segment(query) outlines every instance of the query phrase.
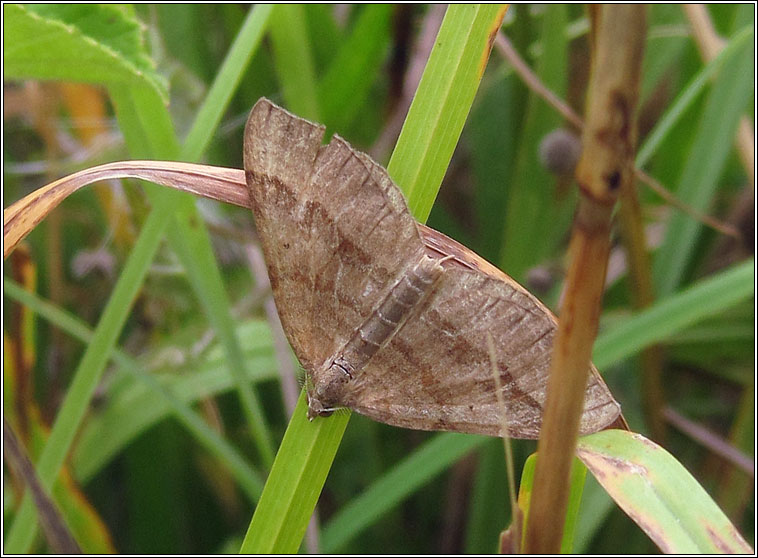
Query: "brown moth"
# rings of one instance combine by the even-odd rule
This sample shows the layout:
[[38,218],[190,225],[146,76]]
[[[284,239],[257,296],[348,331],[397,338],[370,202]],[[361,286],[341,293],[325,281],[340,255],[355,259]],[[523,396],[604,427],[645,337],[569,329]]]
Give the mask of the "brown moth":
[[[254,105],[245,129],[244,162],[247,184],[277,308],[288,339],[307,374],[308,418],[327,415],[344,406],[378,421],[404,428],[453,431],[500,436],[501,420],[486,333],[493,336],[508,421],[508,437],[538,438],[542,419],[551,349],[558,324],[550,311],[519,284],[462,245],[414,220],[399,189],[381,166],[337,136],[322,146],[324,127],[297,117],[263,98]],[[593,365],[586,390],[580,430],[584,434],[602,429],[617,420],[621,410]]]

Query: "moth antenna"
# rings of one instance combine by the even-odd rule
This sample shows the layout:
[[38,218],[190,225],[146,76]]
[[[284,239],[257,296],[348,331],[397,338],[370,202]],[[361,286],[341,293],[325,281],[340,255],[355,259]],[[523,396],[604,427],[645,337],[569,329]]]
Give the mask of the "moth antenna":
[[350,413],[350,409],[346,407],[337,407],[333,409],[333,414],[336,415],[343,415],[347,413]]
[[493,336],[487,331],[487,342],[492,373],[496,388],[495,392],[500,410],[501,434],[504,445],[505,458],[512,520],[511,526],[501,535],[501,550],[504,545],[511,546],[512,553],[518,553],[521,546],[522,514],[518,504],[515,486],[515,478],[511,440],[509,436],[507,410],[502,391],[503,387],[501,383],[497,362],[497,356]]

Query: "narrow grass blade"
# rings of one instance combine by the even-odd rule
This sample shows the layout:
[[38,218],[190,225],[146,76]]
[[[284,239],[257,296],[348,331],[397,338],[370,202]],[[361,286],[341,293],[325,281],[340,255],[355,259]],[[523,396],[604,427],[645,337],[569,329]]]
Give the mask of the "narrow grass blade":
[[661,447],[638,434],[617,430],[607,430],[581,438],[576,453],[616,502],[665,553],[685,554],[716,553],[753,553],[752,549],[706,492],[678,461]]
[[683,291],[659,301],[613,329],[598,336],[594,349],[593,362],[601,369],[606,367],[636,353],[646,346],[663,341],[670,336],[708,316],[735,305],[754,295],[754,260],[751,259],[696,283]]
[[226,292],[220,270],[214,257],[209,235],[204,227],[191,227],[189,219],[179,216],[179,227],[167,230],[167,236],[180,258],[187,273],[187,277],[195,292],[203,309],[226,352],[229,366],[233,376],[236,380],[239,397],[254,440],[264,466],[268,468],[273,463],[274,447],[258,397],[250,387],[241,345],[235,331],[235,325],[231,312],[231,305]]
[[406,195],[412,213],[421,223],[426,221],[472,103],[490,53],[491,39],[499,28],[507,7],[501,5],[469,5],[449,5],[437,38],[388,167],[389,174]]
[[[178,378],[170,385],[161,382],[148,373],[144,373],[133,358],[116,348],[112,354],[113,361],[135,378],[140,388],[126,394],[127,413],[120,414],[110,421],[111,427],[95,429],[85,427],[82,431],[73,459],[74,470],[79,480],[85,482],[106,462],[103,457],[115,454],[135,436],[133,418],[137,419],[142,431],[161,418],[172,413],[203,446],[222,463],[230,469],[253,502],[259,498],[263,483],[257,473],[252,470],[238,451],[208,426],[186,403],[187,399],[180,394],[187,378]],[[60,329],[86,343],[92,342],[93,331],[79,319],[60,308],[32,293],[26,291],[14,282],[6,278],[4,282],[4,293],[25,305]],[[93,454],[85,449],[90,447],[99,452],[105,450],[104,446],[112,448],[110,452]],[[120,403],[118,398],[109,402],[107,412]],[[132,410],[136,408],[147,410],[136,416]],[[214,369],[213,374],[216,378],[224,372]],[[269,377],[274,377],[274,370],[269,366]],[[227,387],[231,387],[231,382],[227,379]],[[126,437],[122,431],[126,427]],[[268,348],[270,353],[270,338]]]
[[237,88],[244,72],[259,44],[267,27],[270,15],[273,9],[273,5],[259,4],[251,8],[215,79],[194,120],[191,128],[183,143],[181,153],[182,159],[192,161],[197,160],[205,150],[213,137],[211,131],[216,129],[233,94]]
[[[343,507],[339,511],[322,530],[322,550],[327,553],[339,552],[343,545],[373,523],[384,514],[469,452],[485,443],[488,438],[454,433],[437,434],[420,447],[410,456],[399,463],[371,484],[369,488]],[[502,459],[502,447],[500,451]]]
[[[711,90],[690,151],[675,192],[676,196],[697,210],[704,211],[708,209],[718,188],[720,176],[732,147],[739,120],[748,108],[748,101],[754,94],[754,65],[752,43],[746,43],[733,58],[724,62],[717,80]],[[655,257],[653,267],[653,277],[659,296],[669,295],[681,284],[691,266],[702,224],[687,215],[676,213],[671,216],[667,227],[664,240]]]
[[282,93],[288,110],[306,119],[320,121],[320,112],[316,82],[316,74],[309,44],[305,12],[306,6],[295,4],[278,4],[271,15],[270,34],[275,63],[275,69],[281,85]]
[[[200,304],[222,343],[226,348],[230,369],[237,381],[237,387],[242,409],[250,426],[252,437],[264,465],[268,467],[273,462],[274,448],[258,398],[247,382],[241,347],[236,337],[228,298],[207,230],[197,212],[193,197],[179,195],[176,199],[175,226],[167,228],[169,242],[178,255]],[[169,117],[165,106],[156,104],[152,98],[144,98],[128,91],[112,90],[111,94],[117,109],[117,117],[131,151],[141,156],[148,155],[141,153],[140,136],[154,134],[154,120]],[[214,93],[213,98],[204,102],[199,114],[208,123],[218,123],[225,107],[219,104],[229,97],[238,83],[250,53],[243,50],[255,47],[259,42],[246,36],[244,41],[235,43],[227,59],[226,71],[218,76],[211,89]],[[241,30],[255,38],[259,27],[251,23]],[[182,155],[196,153],[201,145],[192,143],[182,150]],[[165,142],[176,139],[172,137],[157,138]],[[147,191],[149,197],[156,195],[149,187]],[[206,134],[212,135],[213,129],[207,129]],[[194,141],[200,142],[201,138],[194,136]]]
[[[570,476],[570,490],[562,540],[560,550],[563,555],[572,553],[574,538],[587,469],[578,459],[574,458]],[[529,519],[529,506],[533,489],[534,475],[538,456],[535,452],[526,460],[522,473],[518,502],[524,514],[523,530],[525,533]]]
[[349,413],[339,413],[326,420],[308,421],[306,417],[307,403],[304,391],[302,392],[281,445],[254,516],[241,547],[240,553],[261,554],[283,553],[292,554],[297,552],[310,517],[317,501],[348,421]]
[[743,29],[734,36],[719,54],[698,72],[667,109],[665,113],[658,121],[654,129],[649,133],[637,154],[635,162],[636,166],[641,168],[645,166],[649,160],[674,126],[682,117],[697,97],[706,87],[711,79],[721,68],[725,63],[740,53],[742,48],[749,42],[753,42],[754,28],[750,26]]

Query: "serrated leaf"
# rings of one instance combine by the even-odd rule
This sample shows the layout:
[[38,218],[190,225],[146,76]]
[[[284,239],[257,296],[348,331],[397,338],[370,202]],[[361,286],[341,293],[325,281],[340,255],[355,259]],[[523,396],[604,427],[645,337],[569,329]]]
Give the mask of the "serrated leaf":
[[3,8],[3,57],[5,78],[62,80],[109,85],[146,85],[157,92],[164,102],[168,102],[168,90],[166,82],[156,71],[145,44],[143,25],[124,7],[98,4],[70,5],[43,4],[39,5],[5,4]]

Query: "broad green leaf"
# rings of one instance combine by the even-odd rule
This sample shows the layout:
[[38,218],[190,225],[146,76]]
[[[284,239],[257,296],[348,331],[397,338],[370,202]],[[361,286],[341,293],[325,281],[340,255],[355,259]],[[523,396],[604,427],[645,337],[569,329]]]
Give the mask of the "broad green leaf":
[[3,4],[3,45],[4,79],[48,79],[95,83],[113,86],[147,86],[159,94],[164,104],[168,99],[167,83],[156,71],[146,49],[143,26],[127,8],[108,4],[70,5],[50,4]]
[[665,553],[684,554],[717,553],[753,553],[753,551],[724,514],[700,485],[680,463],[664,449],[640,435],[621,430],[606,430],[579,439],[577,455],[616,502]]

